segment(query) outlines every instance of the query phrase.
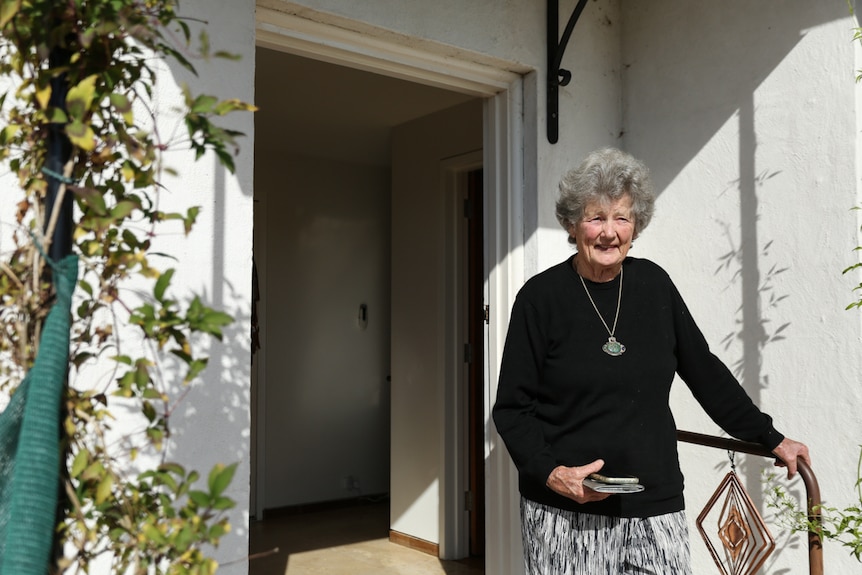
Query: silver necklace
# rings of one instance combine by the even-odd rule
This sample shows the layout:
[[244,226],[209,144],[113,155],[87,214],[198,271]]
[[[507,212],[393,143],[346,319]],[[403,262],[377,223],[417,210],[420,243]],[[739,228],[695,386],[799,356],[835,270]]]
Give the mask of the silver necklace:
[[620,308],[623,283],[623,270],[621,266],[620,275],[620,284],[616,312],[614,319],[613,327],[609,328],[593,300],[582,276],[578,274],[589,300],[605,328],[608,332],[609,338],[607,342],[603,344],[602,349],[606,354],[617,357],[623,354],[626,350],[626,346],[617,341],[614,335],[616,329]]

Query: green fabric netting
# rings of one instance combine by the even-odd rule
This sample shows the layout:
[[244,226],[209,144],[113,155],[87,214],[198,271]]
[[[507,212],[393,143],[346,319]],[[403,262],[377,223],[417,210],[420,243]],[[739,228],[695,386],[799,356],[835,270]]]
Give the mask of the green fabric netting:
[[56,300],[45,321],[36,361],[0,416],[0,575],[45,575],[48,570],[57,518],[58,491],[60,486],[60,404],[67,375],[70,337],[70,320],[71,300],[77,277],[78,261],[76,256],[67,256],[53,269],[57,294]]

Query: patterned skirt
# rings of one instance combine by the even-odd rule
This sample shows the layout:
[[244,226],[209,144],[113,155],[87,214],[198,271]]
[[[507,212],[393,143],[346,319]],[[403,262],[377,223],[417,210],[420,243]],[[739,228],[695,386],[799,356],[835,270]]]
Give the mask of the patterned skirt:
[[684,511],[646,518],[624,518],[595,515],[563,510],[531,501],[522,497],[520,507],[525,566],[525,574],[533,575],[692,575],[691,566],[688,529]]

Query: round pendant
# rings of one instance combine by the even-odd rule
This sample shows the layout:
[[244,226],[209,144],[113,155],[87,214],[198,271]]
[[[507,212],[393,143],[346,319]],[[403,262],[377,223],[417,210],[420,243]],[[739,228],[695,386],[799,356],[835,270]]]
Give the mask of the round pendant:
[[625,346],[617,341],[614,337],[610,337],[608,341],[602,346],[602,350],[609,355],[614,356],[619,356],[623,354],[626,350]]

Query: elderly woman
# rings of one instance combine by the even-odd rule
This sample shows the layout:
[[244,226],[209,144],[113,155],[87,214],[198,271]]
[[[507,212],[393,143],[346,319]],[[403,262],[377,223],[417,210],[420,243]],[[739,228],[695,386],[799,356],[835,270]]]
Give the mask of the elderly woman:
[[[530,279],[516,297],[502,360],[494,420],[518,470],[526,573],[532,575],[653,573],[659,575],[687,574],[691,572],[681,473],[678,460],[675,423],[668,404],[671,384],[677,372],[710,417],[733,437],[762,444],[778,456],[793,475],[798,456],[810,463],[806,446],[783,436],[754,404],[722,361],[713,354],[668,274],[652,261],[627,256],[634,240],[648,225],[654,212],[654,197],[647,168],[633,157],[614,149],[603,149],[590,154],[578,168],[567,173],[562,180],[555,214],[577,249],[575,255]],[[591,489],[584,480],[594,473],[637,476],[643,492],[610,494]]]

